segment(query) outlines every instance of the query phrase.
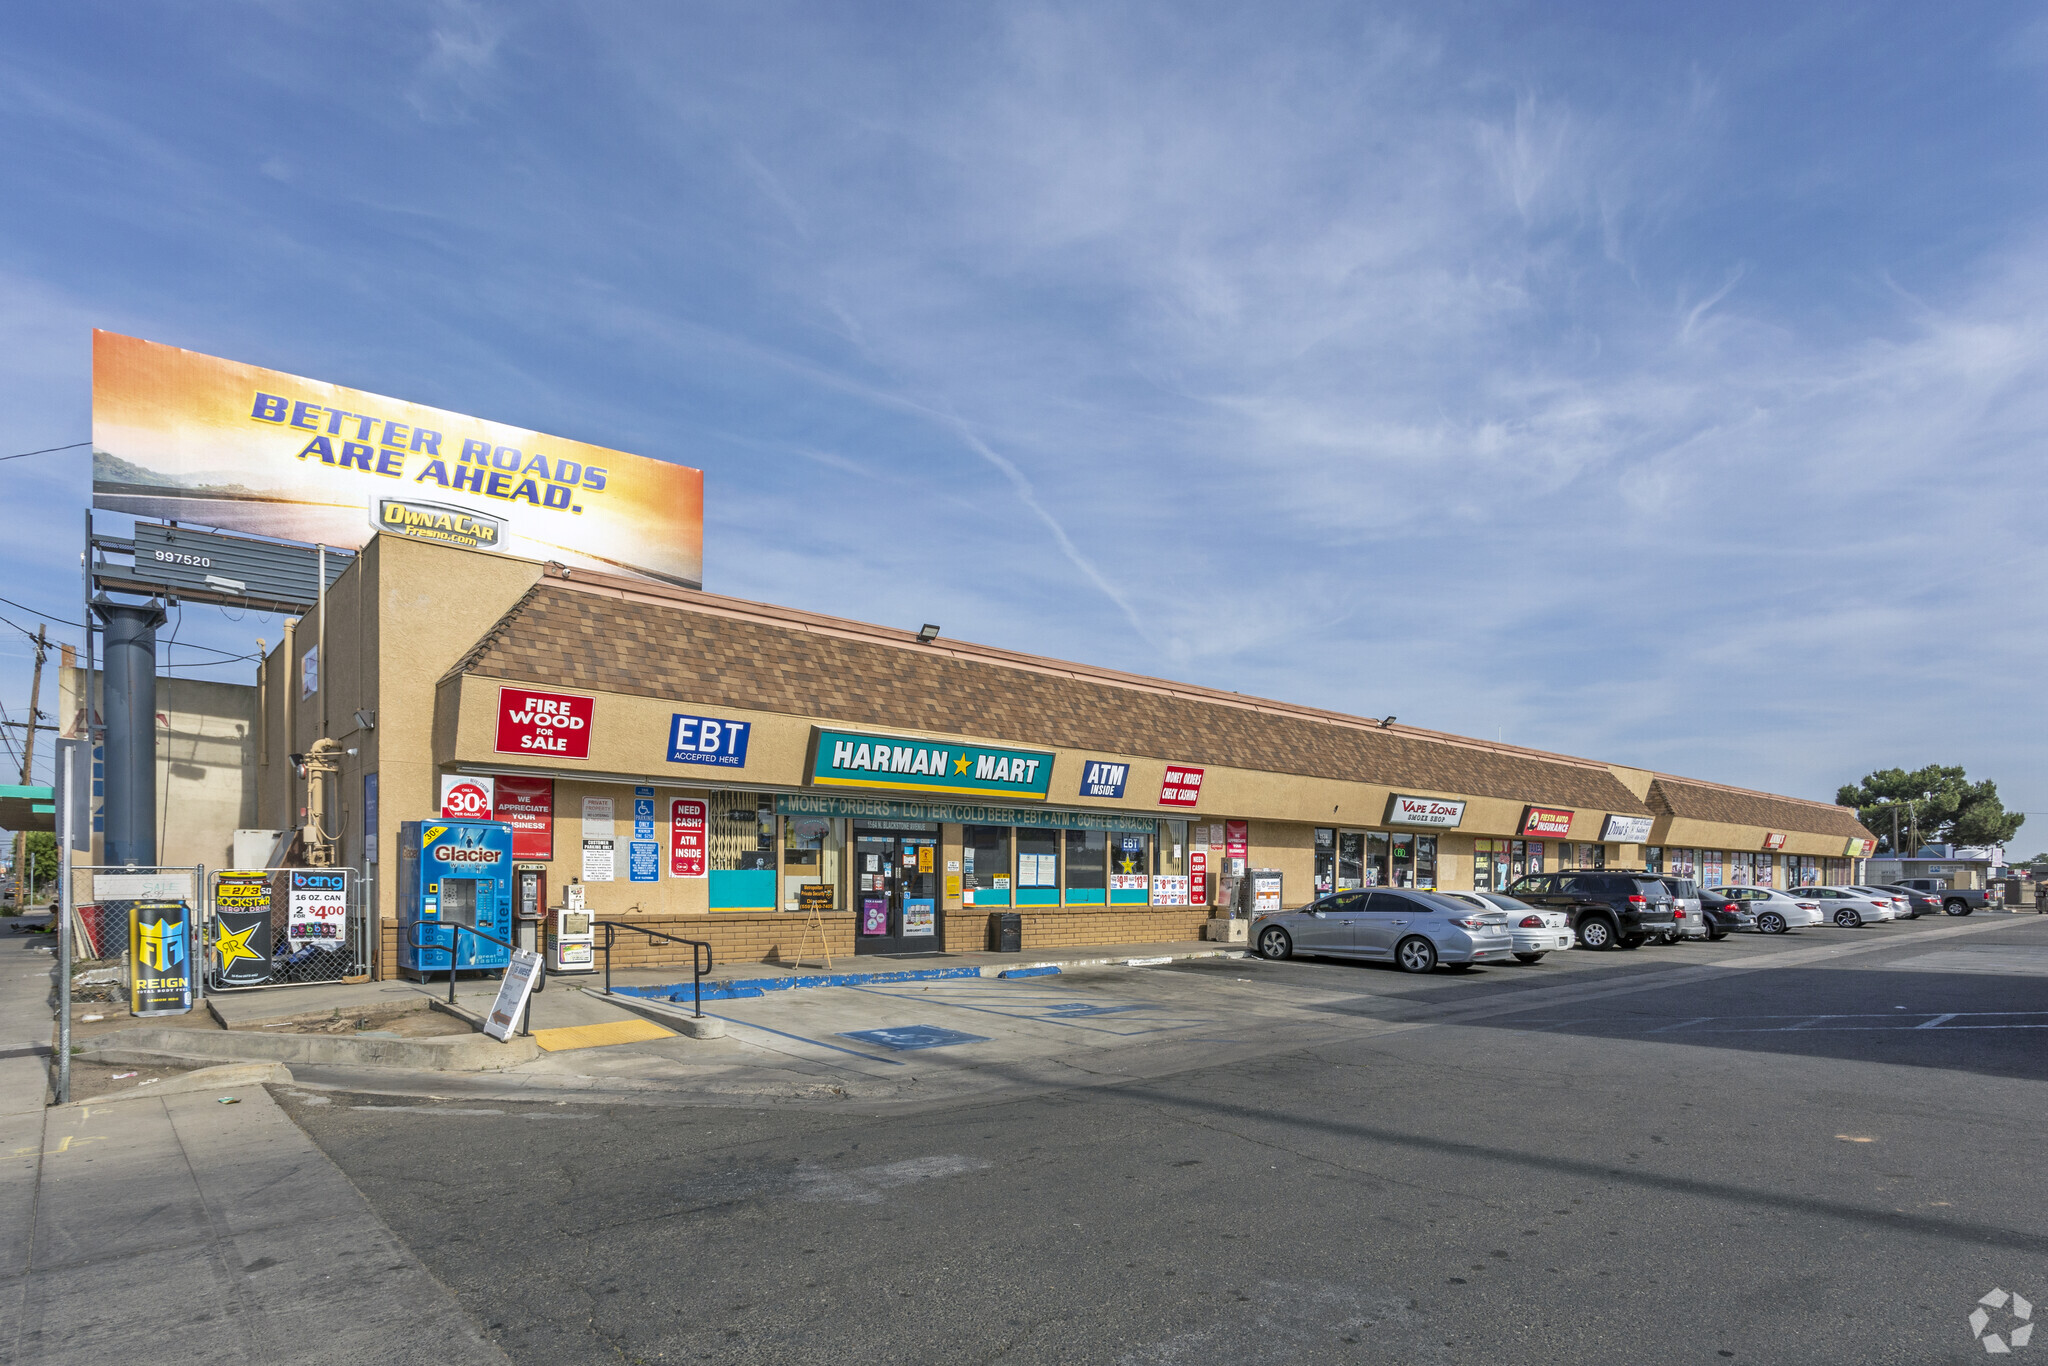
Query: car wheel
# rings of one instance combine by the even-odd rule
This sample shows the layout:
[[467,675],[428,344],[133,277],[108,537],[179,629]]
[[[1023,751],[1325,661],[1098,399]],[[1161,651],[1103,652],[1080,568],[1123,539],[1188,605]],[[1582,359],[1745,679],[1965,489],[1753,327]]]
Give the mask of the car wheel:
[[1515,954],[1517,960],[1525,964],[1535,964],[1545,957],[1545,952],[1519,952]]
[[1588,950],[1601,951],[1612,949],[1615,945],[1616,933],[1611,922],[1602,917],[1592,916],[1583,920],[1577,928],[1576,934],[1579,946]]
[[1259,954],[1266,959],[1276,961],[1286,960],[1292,956],[1291,937],[1286,930],[1277,926],[1270,926],[1261,932],[1258,942]]
[[1766,934],[1785,934],[1789,927],[1783,915],[1776,912],[1762,912],[1757,918],[1757,927],[1760,932]]
[[1952,899],[1944,902],[1944,910],[1951,916],[1968,916],[1971,912],[1971,908],[1966,901],[1959,899]]
[[1397,945],[1395,953],[1396,962],[1402,971],[1413,974],[1427,974],[1437,966],[1438,956],[1434,947],[1427,939],[1420,936],[1409,936]]
[[1845,907],[1835,913],[1834,920],[1837,926],[1845,928],[1859,928],[1862,923],[1859,913],[1852,908]]

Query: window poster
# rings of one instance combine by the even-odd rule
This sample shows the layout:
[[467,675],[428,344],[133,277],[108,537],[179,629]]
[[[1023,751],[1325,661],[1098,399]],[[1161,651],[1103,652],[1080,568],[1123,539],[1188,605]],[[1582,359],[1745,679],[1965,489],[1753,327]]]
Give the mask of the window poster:
[[870,936],[886,935],[888,930],[888,903],[886,898],[876,897],[863,897],[861,905],[860,934]]
[[1189,904],[1189,878],[1184,875],[1160,875],[1152,880],[1152,902],[1157,905],[1184,906]]
[[905,900],[901,933],[904,937],[916,937],[934,936],[936,932],[936,914],[935,903],[931,899],[913,898]]

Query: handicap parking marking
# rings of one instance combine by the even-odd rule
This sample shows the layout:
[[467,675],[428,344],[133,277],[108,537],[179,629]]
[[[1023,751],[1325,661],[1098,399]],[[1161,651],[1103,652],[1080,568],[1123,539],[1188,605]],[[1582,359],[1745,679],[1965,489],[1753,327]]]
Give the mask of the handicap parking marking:
[[[975,984],[934,983],[927,988],[876,986],[848,988],[863,994],[932,1005],[1118,1037],[1130,1037],[1212,1026],[1219,1021],[1212,1015],[1165,1018],[1153,1013],[1169,1009],[1160,1003],[1127,1001],[1106,1005],[1074,998],[1072,988],[1033,983],[1001,984],[985,979]],[[1117,1027],[1106,1020],[1137,1015],[1128,1027]]]
[[990,1038],[930,1025],[911,1025],[840,1033],[840,1037],[875,1044],[899,1051],[911,1051],[956,1046],[961,1044],[990,1042]]

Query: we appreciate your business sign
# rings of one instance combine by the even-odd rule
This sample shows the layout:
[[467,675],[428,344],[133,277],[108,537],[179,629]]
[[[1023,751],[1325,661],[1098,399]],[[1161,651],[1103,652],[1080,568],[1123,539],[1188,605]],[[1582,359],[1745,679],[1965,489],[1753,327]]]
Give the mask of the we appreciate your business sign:
[[94,336],[93,434],[94,508],[355,549],[376,530],[463,548],[484,549],[652,578],[696,589],[702,584],[702,471],[96,329]]

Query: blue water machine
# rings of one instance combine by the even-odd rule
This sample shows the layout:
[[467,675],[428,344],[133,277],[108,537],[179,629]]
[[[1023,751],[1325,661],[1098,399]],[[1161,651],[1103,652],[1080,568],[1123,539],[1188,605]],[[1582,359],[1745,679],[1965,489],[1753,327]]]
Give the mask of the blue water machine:
[[[415,979],[449,971],[451,946],[457,971],[497,971],[509,966],[509,949],[497,941],[513,942],[512,831],[508,823],[440,820],[403,822],[400,827],[398,902],[400,971]],[[456,932],[455,925],[464,925],[487,936]]]

